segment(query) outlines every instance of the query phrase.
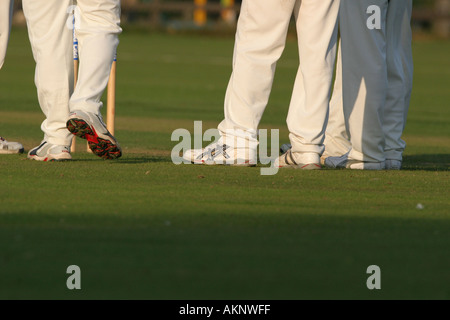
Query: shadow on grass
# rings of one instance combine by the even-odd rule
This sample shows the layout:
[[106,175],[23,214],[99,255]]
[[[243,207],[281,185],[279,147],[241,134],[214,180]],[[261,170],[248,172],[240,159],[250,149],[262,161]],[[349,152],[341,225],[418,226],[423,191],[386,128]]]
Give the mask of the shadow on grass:
[[413,170],[436,171],[449,171],[450,167],[450,154],[422,154],[418,155],[408,155],[403,157],[403,165],[402,170]]
[[126,156],[116,160],[105,160],[107,161],[114,164],[133,164],[154,163],[170,163],[172,162],[170,157],[165,156],[147,155],[143,155],[141,156],[130,156],[128,157]]
[[[398,217],[377,216],[376,210],[370,218],[339,214],[321,214],[314,211],[292,214],[267,210],[229,214],[229,210],[217,201],[213,208],[188,207],[181,212],[169,213],[163,204],[161,213],[151,207],[150,211],[129,215],[129,203],[118,203],[121,214],[105,214],[98,211],[80,212],[76,205],[68,206],[68,211],[61,215],[60,207],[46,201],[46,212],[37,206],[21,211],[3,214],[0,229],[0,243],[8,245],[2,247],[0,299],[245,299],[449,299],[447,271],[450,265],[448,250],[450,238],[446,236],[450,223],[449,219],[433,219],[427,214]],[[76,261],[85,272],[82,281],[90,286],[88,290],[82,290],[75,296],[66,288],[64,276],[55,276],[59,272],[64,275],[69,261]],[[366,288],[365,269],[374,262],[386,269],[386,282],[395,284],[376,294]],[[133,208],[137,209],[140,202],[133,202]],[[164,202],[169,203],[173,199],[166,198]]]
[[[450,171],[450,154],[422,154],[420,155],[410,155],[404,156],[402,170],[417,171]],[[116,160],[103,160],[97,157],[89,158],[76,158],[71,160],[70,162],[93,162],[104,161],[109,164],[118,164],[122,165],[127,164],[161,163],[172,163],[170,156],[149,155],[145,154],[139,155],[134,154],[129,156],[126,155]],[[257,167],[261,167],[259,164]]]
[[112,160],[105,160],[97,157],[93,158],[83,158],[73,159],[66,162],[95,162],[104,161],[105,163],[112,164],[121,164],[119,165],[128,164],[132,164],[155,163],[159,163],[168,162],[166,163],[172,162],[170,158],[171,157],[155,156],[150,156],[146,155],[141,157],[137,156],[129,157],[122,157],[118,159]]

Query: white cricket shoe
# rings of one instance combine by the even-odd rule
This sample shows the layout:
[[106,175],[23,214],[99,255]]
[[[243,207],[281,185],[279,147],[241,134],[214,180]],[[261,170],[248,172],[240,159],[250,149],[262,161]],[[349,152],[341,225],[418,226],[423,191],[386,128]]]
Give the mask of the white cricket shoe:
[[115,159],[121,157],[122,152],[119,144],[115,138],[108,130],[101,116],[93,113],[77,110],[69,113],[69,119],[67,122],[67,129],[73,134],[88,141],[88,145],[94,154],[104,159]]
[[402,161],[398,160],[388,159],[386,161],[385,167],[386,165],[386,170],[400,170],[402,166]]
[[24,152],[24,148],[23,145],[17,142],[10,142],[6,140],[2,137],[0,137],[0,154],[13,154],[22,153]]
[[381,170],[385,169],[385,162],[367,162],[355,160],[348,159],[348,153],[339,157],[327,157],[324,162],[325,166],[329,168],[343,168],[361,170]]
[[274,166],[280,168],[293,168],[307,170],[317,170],[321,169],[320,158],[319,154],[315,153],[293,153],[290,149],[280,156],[275,160]]
[[71,160],[72,158],[70,152],[70,146],[55,145],[47,142],[48,141],[43,141],[40,145],[30,150],[28,154],[28,158],[33,160],[42,161],[56,161]]
[[243,144],[237,144],[234,138],[229,137],[225,138],[223,136],[216,142],[212,143],[206,147],[201,149],[188,149],[183,155],[183,159],[187,160],[194,164],[213,165],[249,166],[256,166],[257,162],[257,143],[249,142],[246,140],[239,141]]

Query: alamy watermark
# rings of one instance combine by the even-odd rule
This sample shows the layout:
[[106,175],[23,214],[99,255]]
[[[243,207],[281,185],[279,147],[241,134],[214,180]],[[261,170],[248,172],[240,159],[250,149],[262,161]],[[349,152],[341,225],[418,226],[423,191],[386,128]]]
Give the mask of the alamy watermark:
[[381,288],[381,270],[379,266],[377,265],[371,265],[367,268],[366,273],[370,275],[366,281],[366,285],[369,290],[373,290],[375,289],[380,290]]
[[370,14],[370,15],[366,23],[367,27],[370,31],[375,29],[380,30],[381,28],[381,8],[376,5],[372,5],[367,8],[366,14]]
[[66,285],[69,290],[75,290],[73,289],[81,290],[81,270],[79,266],[77,265],[71,265],[67,267],[66,272],[66,273],[71,275],[66,279]]

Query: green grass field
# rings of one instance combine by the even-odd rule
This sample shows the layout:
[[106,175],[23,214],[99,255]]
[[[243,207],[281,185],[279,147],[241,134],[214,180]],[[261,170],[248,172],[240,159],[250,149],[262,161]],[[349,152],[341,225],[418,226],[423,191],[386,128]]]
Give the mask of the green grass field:
[[[283,170],[274,176],[261,176],[259,168],[211,167],[171,164],[170,151],[176,143],[170,140],[171,132],[178,128],[193,129],[193,120],[204,120],[204,129],[215,127],[223,116],[223,100],[231,68],[233,37],[129,33],[124,31],[118,53],[116,135],[124,149],[124,156],[116,161],[105,161],[85,152],[85,144],[79,139],[73,162],[43,163],[30,161],[23,155],[0,156],[0,299],[387,299],[450,299],[450,202],[449,198],[450,122],[450,43],[436,40],[422,40],[414,42],[415,80],[411,107],[404,139],[408,142],[403,171],[361,172],[341,170],[303,171]],[[34,81],[34,64],[25,29],[13,31],[5,66],[0,72],[0,133],[9,140],[22,142],[27,152],[42,140],[40,126],[43,116],[38,106]],[[298,61],[295,41],[290,38],[278,68],[271,98],[260,128],[280,128],[281,143],[287,142],[286,115]],[[73,264],[81,267],[82,290],[69,291],[66,287],[66,268]],[[381,290],[368,291],[366,268],[377,264],[381,269]]]

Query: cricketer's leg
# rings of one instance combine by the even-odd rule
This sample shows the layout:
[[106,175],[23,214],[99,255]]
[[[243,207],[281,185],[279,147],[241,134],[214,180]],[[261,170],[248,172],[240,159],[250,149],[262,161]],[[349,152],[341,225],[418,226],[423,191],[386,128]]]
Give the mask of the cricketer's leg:
[[35,81],[40,106],[46,117],[42,124],[41,128],[45,135],[44,140],[51,144],[65,146],[71,146],[71,136],[65,127],[69,112],[69,99],[73,84],[72,31],[66,24],[69,17],[68,11],[71,0],[23,0],[23,9],[27,23],[29,36],[34,58],[36,62]]
[[[406,144],[401,138],[405,124],[411,95],[413,72],[413,63],[411,45],[411,27],[410,23],[412,7],[412,1],[391,1],[388,8],[386,29],[387,49],[386,57],[388,72],[388,91],[383,116],[383,130],[386,141],[385,149],[386,165],[387,170],[394,164],[398,170],[401,166],[402,154]],[[343,112],[342,89],[342,64],[339,48],[335,85],[330,105],[330,115],[327,128],[325,142],[326,148],[324,157],[335,156],[339,157],[347,153],[351,148]],[[349,18],[343,15],[343,19]]]
[[[388,0],[341,0],[340,25],[342,49],[343,103],[344,116],[348,123],[347,127],[352,147],[348,156],[349,161],[384,163],[384,148],[385,142],[382,125],[384,108],[386,100],[388,82],[387,77],[386,52],[386,19],[388,7]],[[370,25],[371,19],[376,22],[375,26]]]
[[106,88],[119,41],[118,36],[121,32],[120,23],[120,0],[78,0],[75,19],[79,21],[75,26],[79,45],[79,71],[77,84],[69,104],[71,113],[67,122],[67,129],[75,135],[88,140],[89,146],[93,153],[105,159],[116,159],[122,155],[121,149],[116,139],[108,130],[102,118],[100,111],[102,106],[101,97]]
[[343,106],[342,81],[342,70],[341,43],[338,50],[338,57],[336,65],[336,73],[333,93],[330,102],[328,123],[326,129],[325,142],[324,140],[325,149],[322,158],[333,157],[339,157],[349,152],[351,145],[344,115]]
[[402,159],[402,154],[407,144],[401,138],[405,125],[411,95],[413,71],[413,63],[411,43],[412,37],[411,26],[412,0],[405,0],[403,1],[390,1],[387,19],[387,50],[388,80],[389,86],[384,114],[383,129],[386,139],[385,154],[387,160],[394,160],[401,163]]
[[320,156],[324,150],[324,142],[334,68],[336,58],[339,0],[304,0],[297,3],[295,10],[300,60],[300,64],[297,74],[287,120],[292,148],[292,155],[315,154],[318,164]]
[[6,53],[9,38],[12,19],[13,9],[13,0],[5,0],[0,2],[0,70],[3,65]]
[[257,129],[264,111],[267,105],[273,82],[276,65],[284,49],[289,24],[296,0],[243,0],[236,33],[233,61],[233,71],[227,88],[225,100],[225,118],[218,126],[221,135],[240,135],[246,139],[257,143]]
[[79,0],[74,2],[78,7],[74,18],[79,20],[76,24],[76,34],[79,45],[79,73],[76,87],[73,94],[70,99],[70,111],[78,110],[99,115],[102,104],[100,100],[103,93],[107,85],[113,61],[119,41],[118,36],[122,30],[120,27],[120,0]]

